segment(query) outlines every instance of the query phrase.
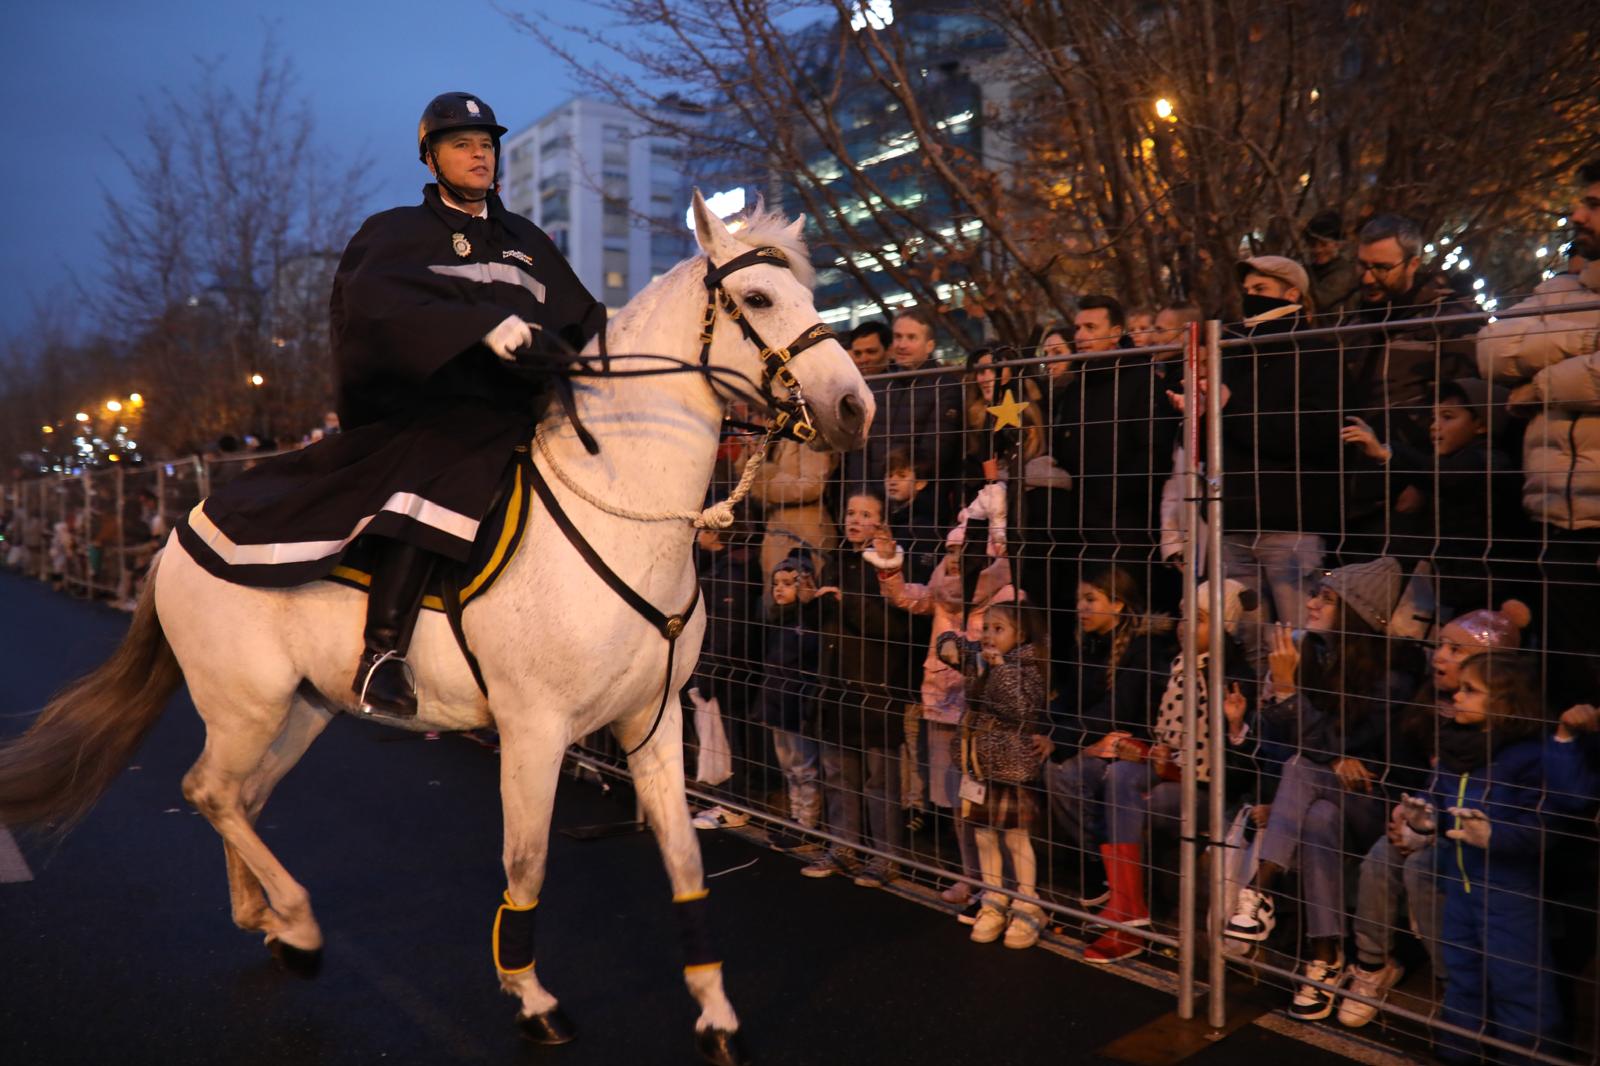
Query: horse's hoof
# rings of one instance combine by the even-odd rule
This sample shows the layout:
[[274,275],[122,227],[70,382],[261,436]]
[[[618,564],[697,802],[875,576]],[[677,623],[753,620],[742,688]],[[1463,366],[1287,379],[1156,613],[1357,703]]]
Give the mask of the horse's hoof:
[[737,1031],[708,1028],[697,1032],[696,1037],[697,1050],[703,1059],[714,1066],[750,1066],[751,1061],[745,1052]]
[[572,1041],[576,1036],[575,1026],[558,1006],[541,1014],[518,1017],[518,1024],[523,1036],[533,1042],[543,1045],[561,1045]]
[[273,956],[285,969],[299,977],[310,979],[316,977],[320,971],[323,953],[321,948],[308,950],[295,947],[277,939],[269,939],[266,943]]

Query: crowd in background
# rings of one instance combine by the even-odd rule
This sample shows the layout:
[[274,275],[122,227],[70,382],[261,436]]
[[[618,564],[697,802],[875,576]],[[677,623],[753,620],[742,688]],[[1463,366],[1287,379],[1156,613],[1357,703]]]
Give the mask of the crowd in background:
[[[1337,219],[1319,215],[1306,234],[1310,261],[1262,255],[1238,263],[1243,316],[1223,329],[1219,378],[1186,393],[1182,346],[1203,308],[1128,309],[1110,295],[1080,297],[1073,322],[1042,327],[1034,345],[972,351],[960,373],[939,374],[933,320],[915,308],[855,328],[847,341],[879,404],[866,449],[836,458],[782,443],[759,475],[742,525],[699,538],[710,625],[698,686],[732,723],[745,774],[776,767],[803,872],[878,887],[898,880],[928,822],[945,825],[959,856],[943,897],[972,925],[972,940],[1027,948],[1051,927],[1042,898],[1096,913],[1082,957],[1104,964],[1139,956],[1166,878],[1152,855],[1176,837],[1182,780],[1221,781],[1249,863],[1230,884],[1225,941],[1240,955],[1269,946],[1294,960],[1291,1016],[1365,1026],[1409,969],[1432,972],[1442,1022],[1437,1049],[1442,1058],[1515,1057],[1475,1037],[1571,1056],[1595,1021],[1596,814],[1600,791],[1600,162],[1581,169],[1568,267],[1495,319],[1423,260],[1424,234],[1403,217],[1375,216],[1347,241]],[[1216,390],[1220,408],[1222,529],[1185,528],[1184,410]],[[1183,737],[1185,657],[1176,622],[1192,612],[1201,635],[1192,647],[1203,678],[1211,626],[1223,629],[1226,735],[1209,737],[1205,688],[1193,747]],[[1203,567],[1207,537],[1220,536],[1223,565],[1194,605],[1182,603],[1184,553]],[[728,444],[719,481],[731,484],[746,454]],[[1211,582],[1222,582],[1223,617],[1207,612]]]

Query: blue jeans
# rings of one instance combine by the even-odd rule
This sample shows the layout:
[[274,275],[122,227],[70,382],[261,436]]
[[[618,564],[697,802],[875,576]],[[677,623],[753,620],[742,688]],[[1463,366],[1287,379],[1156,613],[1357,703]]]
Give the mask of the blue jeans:
[[1439,952],[1439,923],[1443,894],[1434,875],[1434,844],[1403,855],[1385,836],[1375,842],[1362,861],[1360,869],[1357,911],[1353,925],[1359,960],[1375,967],[1388,959],[1392,952],[1397,920],[1403,909],[1409,912],[1411,929],[1423,942],[1429,954],[1436,977],[1443,977],[1443,967]]
[[818,779],[819,765],[819,747],[816,741],[802,733],[772,728],[772,738],[777,761],[785,780],[790,816],[805,828],[814,828],[819,824],[822,802]]
[[1379,795],[1346,791],[1331,767],[1296,755],[1285,763],[1283,776],[1271,804],[1269,820],[1263,835],[1259,858],[1286,870],[1295,869],[1297,860],[1307,917],[1305,931],[1309,938],[1342,937],[1344,929],[1342,848],[1348,828],[1357,839],[1369,840],[1374,827],[1381,831],[1385,814],[1384,802]]
[[1068,844],[1080,850],[1094,851],[1104,838],[1104,816],[1102,802],[1110,761],[1080,753],[1062,762],[1046,765],[1044,776],[1055,823],[1063,830]]
[[1257,611],[1240,621],[1240,638],[1250,663],[1263,675],[1270,646],[1270,622],[1283,621],[1298,629],[1304,627],[1307,598],[1318,581],[1317,574],[1323,564],[1325,548],[1321,535],[1286,532],[1263,532],[1255,534],[1224,534],[1221,545],[1224,576],[1238,580],[1257,593],[1261,603]]
[[863,785],[863,772],[861,752],[856,748],[823,743],[820,749],[828,830],[852,847],[862,843],[861,827],[861,797]]
[[1174,829],[1181,812],[1182,791],[1180,783],[1160,780],[1150,762],[1117,761],[1108,767],[1105,786],[1107,841],[1112,844],[1139,843],[1143,841],[1148,821],[1157,818],[1172,821]]

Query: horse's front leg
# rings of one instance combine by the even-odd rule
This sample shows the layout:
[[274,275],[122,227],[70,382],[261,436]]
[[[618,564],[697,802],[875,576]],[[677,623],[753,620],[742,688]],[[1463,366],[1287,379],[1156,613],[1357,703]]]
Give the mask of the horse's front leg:
[[[705,886],[701,854],[689,814],[684,777],[681,704],[675,695],[669,702],[660,723],[643,747],[628,758],[638,800],[657,838],[674,895],[684,943],[686,984],[702,1010],[696,1024],[697,1044],[703,1058],[720,1066],[740,1066],[748,1061],[737,1038],[738,1019],[724,991],[720,957],[711,940],[708,918],[709,902]],[[639,743],[655,718],[654,706],[613,729],[626,751]]]
[[538,899],[545,875],[554,798],[566,745],[565,734],[540,722],[499,722],[501,754],[501,785],[504,826],[503,860],[508,886],[496,914],[493,935],[494,961],[502,988],[521,1002],[518,1023],[526,1037],[541,1044],[562,1044],[574,1039],[575,1029],[559,1008],[556,998],[541,985],[535,973],[535,923]]

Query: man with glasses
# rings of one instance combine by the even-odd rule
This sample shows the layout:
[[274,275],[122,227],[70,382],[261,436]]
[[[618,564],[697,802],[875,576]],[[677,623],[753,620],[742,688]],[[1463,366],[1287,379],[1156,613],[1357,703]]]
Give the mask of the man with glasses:
[[[1355,320],[1386,323],[1383,328],[1334,340],[1342,350],[1346,377],[1344,415],[1362,417],[1385,442],[1400,441],[1417,451],[1431,453],[1430,427],[1438,385],[1475,374],[1471,344],[1458,341],[1475,331],[1477,322],[1437,323],[1436,318],[1478,311],[1475,305],[1457,296],[1443,272],[1422,265],[1422,233],[1414,221],[1395,215],[1379,215],[1359,231],[1356,266],[1360,276],[1360,303]],[[1355,556],[1404,554],[1393,538],[1419,532],[1415,521],[1423,504],[1419,493],[1404,491],[1385,468],[1365,467],[1351,449],[1349,484],[1344,506],[1344,553]]]

